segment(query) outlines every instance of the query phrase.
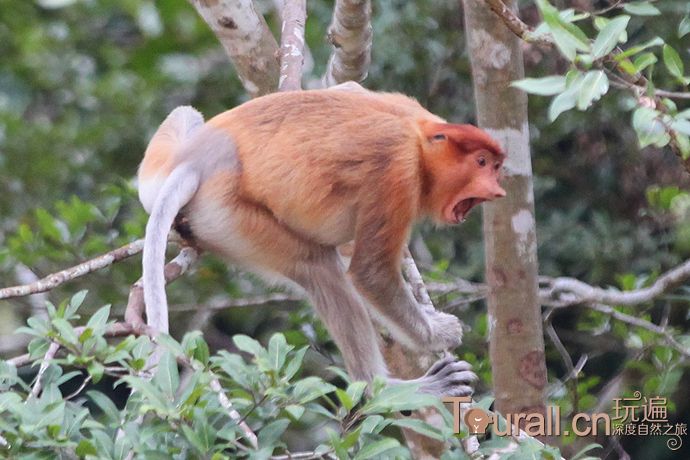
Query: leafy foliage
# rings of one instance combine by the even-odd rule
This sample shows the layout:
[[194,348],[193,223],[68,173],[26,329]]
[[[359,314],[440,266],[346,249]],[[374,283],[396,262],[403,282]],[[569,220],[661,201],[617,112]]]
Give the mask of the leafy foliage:
[[[31,362],[41,362],[50,342],[59,343],[62,351],[49,362],[40,377],[40,393],[36,393],[14,365],[0,360],[0,454],[15,458],[93,458],[122,459],[132,452],[136,458],[267,458],[274,454],[288,452],[289,431],[325,430],[326,435],[313,450],[314,454],[360,459],[387,457],[409,458],[409,453],[399,441],[397,428],[405,428],[451,445],[451,453],[459,448],[459,440],[452,432],[452,418],[437,398],[418,393],[414,383],[387,387],[381,379],[374,382],[370,396],[366,395],[364,382],[349,382],[341,371],[334,372],[343,379],[342,388],[315,376],[299,377],[306,349],[289,344],[283,334],[273,334],[266,347],[246,335],[237,335],[232,339],[241,354],[224,351],[210,357],[208,346],[198,332],[187,333],[179,343],[168,336],[159,336],[160,360],[153,373],[146,364],[156,346],[147,336],[129,336],[114,342],[107,340],[110,306],[101,307],[84,326],[74,326],[87,292],[80,292],[57,307],[48,304],[48,318],[31,318],[21,331],[34,337],[29,346]],[[433,406],[442,415],[444,422],[439,428],[420,420],[396,416],[397,411],[420,409]],[[129,393],[124,405],[89,383],[128,387]],[[247,439],[238,417],[257,434],[259,448],[253,448]],[[221,400],[226,395],[231,407]]]
[[[610,73],[621,81],[639,81],[646,72],[647,90],[652,97],[656,91],[653,81],[654,64],[660,60],[650,49],[659,50],[667,73],[678,84],[686,88],[690,81],[690,76],[685,76],[685,67],[678,51],[671,45],[658,36],[623,50],[618,47],[628,43],[631,16],[655,16],[662,13],[650,2],[624,3],[621,8],[630,15],[621,14],[610,18],[591,13],[576,13],[573,9],[559,10],[545,0],[536,0],[544,21],[535,32],[537,36],[550,36],[561,53],[570,63],[571,68],[566,75],[527,79],[515,82],[514,86],[534,95],[554,95],[548,112],[549,120],[554,121],[564,112],[576,108],[581,111],[586,110],[608,92]],[[633,114],[632,125],[637,133],[641,149],[651,144],[662,148],[673,140],[684,160],[690,158],[690,130],[686,115],[679,112],[670,98],[663,98],[664,107],[651,108],[642,104]],[[595,33],[591,38],[580,24],[585,20],[591,20]],[[679,26],[678,36],[685,33],[684,17]]]

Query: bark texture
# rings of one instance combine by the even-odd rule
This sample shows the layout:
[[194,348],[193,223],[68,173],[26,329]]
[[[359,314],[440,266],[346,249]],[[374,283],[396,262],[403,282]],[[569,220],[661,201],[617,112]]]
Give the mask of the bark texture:
[[369,0],[337,0],[334,8],[333,19],[328,32],[328,38],[334,49],[329,59],[327,70],[323,78],[323,83],[326,88],[347,81],[354,81],[361,82],[366,78],[371,60],[372,33],[371,18],[371,4]]
[[251,97],[255,97],[272,92],[276,90],[279,76],[279,50],[277,42],[271,33],[263,16],[256,12],[252,0],[189,0],[220,41],[233,64],[244,87]]
[[[486,5],[483,0],[463,0],[465,10],[466,32],[471,63],[479,126],[496,138],[506,151],[504,187],[508,193],[506,198],[483,205],[490,340],[490,348],[496,409],[503,414],[545,412],[544,389],[546,383],[546,373],[541,313],[538,295],[538,272],[533,187],[527,114],[527,98],[525,94],[509,86],[511,81],[523,78],[524,70],[520,41]],[[505,4],[515,12],[515,1],[508,0]]]
[[306,9],[306,0],[285,0],[282,10],[282,26],[280,56],[280,68],[279,91],[301,90],[301,86],[302,70],[304,61],[305,39]]

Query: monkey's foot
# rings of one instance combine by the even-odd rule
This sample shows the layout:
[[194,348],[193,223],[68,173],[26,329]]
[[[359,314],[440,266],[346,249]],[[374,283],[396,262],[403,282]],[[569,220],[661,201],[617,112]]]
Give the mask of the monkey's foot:
[[451,350],[460,345],[462,337],[462,324],[456,316],[444,313],[435,310],[425,313],[429,322],[431,333],[430,341],[426,348],[430,351],[440,351]]
[[458,360],[454,357],[449,355],[433,364],[424,376],[415,380],[421,383],[419,391],[440,397],[447,396],[455,397],[470,396],[473,392],[472,383],[478,380],[477,374],[471,371],[471,365],[464,361]]

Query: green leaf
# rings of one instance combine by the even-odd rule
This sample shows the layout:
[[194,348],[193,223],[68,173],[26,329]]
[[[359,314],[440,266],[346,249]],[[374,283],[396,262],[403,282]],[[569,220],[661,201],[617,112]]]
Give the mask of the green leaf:
[[683,160],[687,160],[690,156],[690,137],[686,135],[680,134],[676,134],[674,138],[678,147],[680,151],[681,157]]
[[120,412],[115,405],[112,400],[102,393],[98,391],[92,390],[85,392],[89,398],[97,405],[111,424],[117,424],[120,422],[119,417]]
[[596,60],[608,55],[615,47],[619,41],[622,33],[625,31],[631,16],[624,15],[615,18],[609,22],[599,33],[592,46],[592,57]]
[[594,443],[592,443],[587,445],[578,451],[571,459],[572,460],[582,460],[587,457],[586,456],[587,453],[590,452],[595,449],[602,449],[601,445]]
[[633,62],[635,72],[641,72],[648,67],[656,63],[658,59],[655,54],[651,53],[652,52],[648,52],[642,54],[635,58],[634,63]]
[[392,425],[412,430],[427,437],[440,441],[444,441],[445,438],[442,432],[437,428],[422,420],[409,418],[407,419],[397,419],[392,422]]
[[303,404],[325,395],[334,391],[335,391],[336,387],[324,381],[320,378],[313,376],[297,381],[293,389],[293,397],[301,404]]
[[365,390],[367,386],[366,382],[358,381],[350,384],[347,389],[347,393],[352,400],[353,406],[358,404],[361,400]]
[[64,316],[65,319],[71,319],[78,309],[83,303],[88,292],[87,290],[82,290],[73,295],[70,300]]
[[144,379],[130,375],[126,375],[120,379],[125,382],[134,390],[144,396],[148,403],[153,405],[157,409],[163,409],[167,407],[167,404],[160,391],[150,382]]
[[578,96],[577,103],[578,110],[585,110],[594,102],[599,100],[609,89],[609,82],[605,73],[601,70],[587,72],[582,83]]
[[354,405],[352,400],[348,394],[343,390],[339,388],[338,388],[334,391],[336,391],[336,395],[338,398],[341,404],[348,412],[352,409]]
[[295,347],[288,345],[284,335],[280,333],[276,333],[270,338],[268,346],[268,359],[272,368],[276,371],[280,371],[285,363],[288,352],[292,350]]
[[245,363],[241,356],[223,351],[219,353],[220,358],[211,360],[218,365],[230,378],[243,388],[248,389],[252,389],[252,383],[250,367]]
[[175,356],[184,356],[184,350],[179,342],[178,342],[173,338],[170,335],[161,333],[156,338],[156,340],[160,346],[172,353]]
[[674,48],[667,44],[663,48],[663,61],[670,74],[679,79],[683,80],[684,67],[683,63],[678,53]]
[[258,434],[258,442],[260,446],[272,446],[277,442],[289,425],[289,419],[278,419],[268,424],[261,429]]
[[305,354],[308,349],[308,345],[295,351],[292,355],[290,360],[285,368],[284,374],[286,379],[289,380],[294,377],[301,367],[303,360]]
[[292,404],[285,407],[286,412],[295,420],[299,420],[301,418],[305,411],[305,407],[300,405]]
[[371,414],[402,410],[414,410],[422,407],[433,406],[439,404],[439,399],[423,393],[418,392],[418,385],[410,383],[404,383],[383,388],[380,392],[372,397],[362,408],[362,412],[366,414]]
[[58,228],[56,219],[44,209],[40,208],[35,211],[36,219],[41,232],[44,235],[49,239],[56,242],[63,242],[66,240],[63,236]]
[[685,109],[677,114],[676,117],[677,118],[690,119],[690,109]]
[[376,434],[381,432],[384,429],[391,424],[392,420],[386,419],[379,415],[372,415],[367,417],[361,425],[362,433],[372,433]]
[[686,15],[681,21],[678,28],[678,37],[681,38],[690,33],[690,14],[686,14]]
[[651,47],[663,45],[664,43],[663,39],[657,36],[642,44],[641,45],[633,46],[622,52],[616,55],[615,58],[619,62],[628,57],[638,53],[647,49]]
[[88,321],[86,326],[93,329],[95,331],[100,331],[105,328],[110,312],[110,305],[105,305],[95,312]]
[[362,460],[380,457],[385,452],[391,449],[399,447],[400,443],[396,439],[390,438],[385,438],[378,441],[365,444],[354,457],[355,460]]
[[240,350],[253,355],[257,357],[261,357],[266,355],[266,350],[262,347],[260,343],[254,339],[248,336],[244,335],[235,335],[232,340],[239,350]]
[[689,121],[685,119],[675,119],[671,124],[671,129],[672,129],[686,135],[690,135],[690,121]]
[[51,322],[59,334],[62,339],[71,344],[78,344],[78,338],[75,331],[73,327],[69,322],[62,318],[54,318]]
[[79,336],[78,341],[79,339],[79,343],[84,344],[87,340],[93,336],[93,329],[86,327],[83,331]]
[[537,4],[543,16],[545,24],[546,22],[557,46],[563,55],[571,61],[575,59],[577,51],[589,51],[590,47],[589,42],[584,32],[571,22],[567,22],[559,15],[559,11],[546,0],[537,0]]
[[87,367],[87,370],[92,378],[93,382],[96,383],[100,382],[104,374],[105,369],[103,365],[99,362],[95,361],[91,361]]
[[548,76],[550,77],[536,78],[528,78],[512,82],[511,86],[522,90],[531,94],[547,96],[558,94],[566,89],[566,78],[563,76]]
[[337,457],[340,460],[350,459],[347,450],[344,446],[339,434],[332,429],[326,427],[326,432],[330,442],[335,451]]
[[88,455],[96,456],[98,452],[93,444],[89,441],[83,438],[79,443],[76,448],[76,454],[82,458]]
[[153,380],[162,391],[165,396],[171,401],[174,397],[179,385],[179,374],[175,358],[171,353],[166,351],[162,355],[157,367]]
[[185,437],[189,442],[197,451],[203,455],[207,453],[207,448],[201,439],[193,429],[184,423],[181,427],[182,427],[182,431]]
[[579,92],[584,80],[584,75],[578,72],[576,76],[568,81],[568,89],[554,98],[550,104],[548,116],[550,121],[552,122],[557,119],[560,114],[575,107],[577,103]]
[[654,145],[658,147],[663,147],[670,141],[670,137],[664,126],[658,118],[660,114],[658,111],[645,107],[639,107],[633,114],[633,127],[638,135],[638,139],[641,149],[649,145]]
[[637,2],[627,3],[623,5],[623,9],[628,13],[635,15],[642,16],[654,16],[662,14],[658,9],[649,2],[644,1],[642,2]]

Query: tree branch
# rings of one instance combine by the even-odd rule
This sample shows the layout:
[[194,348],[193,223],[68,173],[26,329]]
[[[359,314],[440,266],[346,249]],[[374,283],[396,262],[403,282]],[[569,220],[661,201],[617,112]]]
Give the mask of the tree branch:
[[4,299],[29,295],[49,291],[65,283],[100,269],[111,265],[114,263],[130,257],[142,251],[144,240],[140,239],[83,263],[50,275],[29,284],[9,287],[0,289],[0,299]]
[[251,0],[189,0],[220,41],[236,70],[239,78],[247,92],[253,97],[269,93],[275,90],[279,77],[278,44],[271,33],[263,16],[257,13]]
[[533,29],[525,23],[501,0],[484,0],[487,5],[504,23],[508,28],[512,32],[521,39],[529,43],[545,46],[551,46],[554,44],[551,39],[535,34]]
[[681,354],[687,358],[690,358],[690,348],[684,346],[678,342],[666,328],[654,324],[650,322],[621,312],[607,305],[604,305],[597,303],[584,304],[589,308],[611,316],[613,318],[625,323],[642,328],[654,333],[662,336],[670,346],[677,350]]
[[[630,306],[648,302],[677,287],[690,278],[690,259],[659,276],[650,287],[629,291],[621,291],[614,288],[604,289],[592,286],[573,278],[564,277],[551,279],[543,278],[547,285],[547,297],[546,302],[553,300],[562,300],[567,303],[596,303],[614,305]],[[559,306],[567,306],[562,304]]]
[[322,80],[325,87],[329,87],[347,81],[354,81],[361,82],[366,78],[371,60],[371,51],[373,34],[371,23],[371,4],[369,0],[336,0],[332,21],[328,33],[328,40],[334,47],[328,62],[327,70]]
[[280,73],[278,91],[301,90],[302,69],[304,61],[306,12],[306,0],[284,0],[284,6],[282,10],[282,26],[280,56]]
[[[136,330],[147,331],[148,327],[143,320],[143,316],[145,309],[143,279],[139,278],[131,287],[124,315],[125,322],[129,324]],[[183,275],[196,261],[199,255],[199,250],[190,246],[184,246],[175,258],[165,265],[164,270],[164,274],[166,285]],[[169,313],[165,312],[166,316]]]

